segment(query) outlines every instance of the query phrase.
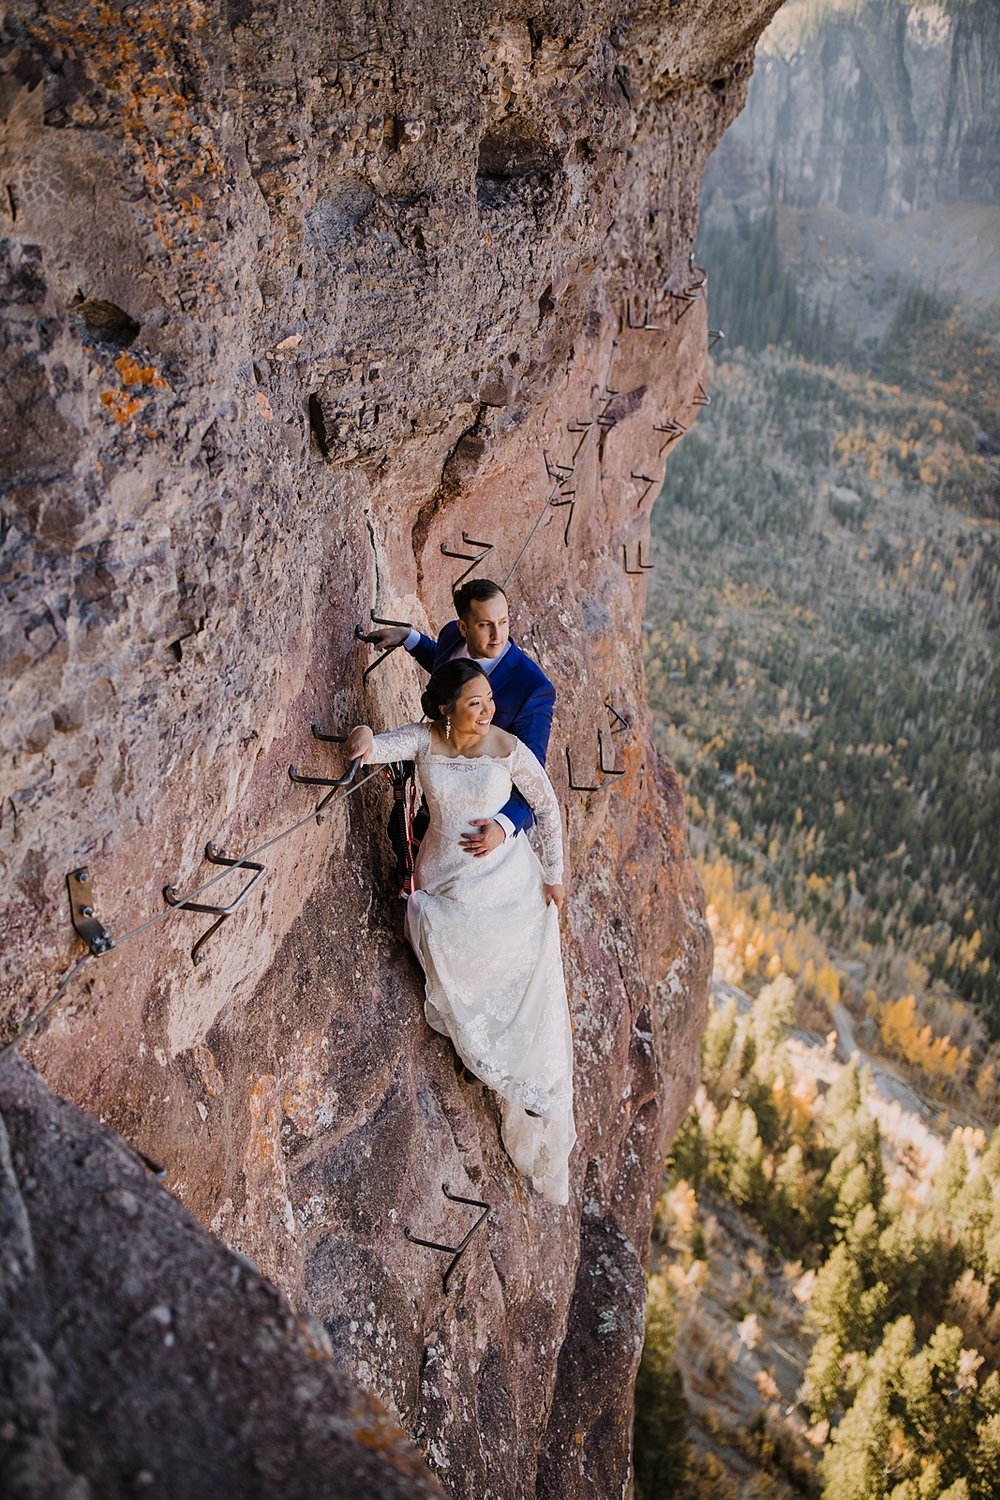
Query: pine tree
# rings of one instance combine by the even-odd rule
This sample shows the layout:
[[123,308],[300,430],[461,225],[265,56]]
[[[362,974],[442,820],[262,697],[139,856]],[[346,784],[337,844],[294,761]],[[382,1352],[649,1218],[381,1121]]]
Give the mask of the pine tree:
[[[844,1242],[855,1263],[866,1267],[874,1265],[879,1238],[879,1219],[874,1205],[863,1196],[868,1190],[866,1177],[860,1206],[852,1212],[844,1208],[846,1222]],[[843,1189],[838,1204],[845,1200],[845,1193]]]
[[937,1174],[934,1182],[933,1197],[935,1205],[945,1216],[949,1215],[953,1205],[965,1184],[968,1177],[968,1156],[963,1137],[960,1132],[954,1131],[949,1139],[941,1169]]
[[889,1328],[878,1350],[869,1363],[852,1405],[834,1432],[821,1466],[825,1500],[884,1500],[898,1481],[907,1477],[899,1468],[902,1457],[896,1435],[897,1419],[892,1409],[893,1399],[901,1387],[906,1363],[914,1342],[914,1328],[909,1318],[903,1318]]
[[872,1246],[877,1234],[877,1216],[873,1198],[873,1190],[870,1171],[866,1162],[859,1161],[850,1170],[844,1178],[837,1195],[837,1199],[831,1218],[832,1222],[847,1237],[863,1210],[867,1211],[866,1225],[870,1224],[870,1235]]
[[798,1142],[794,1142],[779,1163],[774,1173],[774,1186],[776,1196],[788,1217],[798,1214],[803,1204],[805,1181],[804,1161],[802,1147]]
[[986,1500],[996,1494],[996,1476],[1000,1471],[1000,1374],[993,1370],[980,1389],[979,1405],[982,1415],[976,1429],[976,1448],[969,1461],[970,1483],[975,1500]]
[[808,1323],[820,1335],[834,1335],[844,1347],[851,1342],[850,1334],[855,1324],[859,1299],[862,1291],[861,1275],[846,1245],[841,1241],[835,1247],[818,1273],[808,1312]]
[[825,1112],[827,1123],[827,1135],[834,1150],[839,1150],[853,1135],[856,1116],[862,1103],[861,1085],[857,1067],[853,1060],[842,1069],[827,1093],[825,1101]]
[[760,1076],[766,1076],[775,1067],[778,1050],[783,1042],[794,1015],[795,985],[787,975],[779,974],[759,991],[751,1013],[752,1025],[757,1055],[765,1071]]
[[742,1107],[737,1099],[731,1099],[719,1118],[711,1138],[711,1178],[726,1191],[729,1187],[731,1174],[735,1162],[742,1119]]
[[696,1110],[692,1107],[685,1118],[674,1142],[672,1160],[672,1172],[675,1178],[685,1180],[697,1190],[701,1185],[710,1160],[710,1145]]
[[992,1176],[994,1157],[991,1153],[997,1132],[989,1149],[970,1172],[966,1182],[952,1201],[950,1220],[967,1262],[981,1279],[1000,1275],[1000,1182]]
[[826,1333],[816,1340],[804,1374],[802,1389],[802,1398],[811,1414],[812,1421],[830,1420],[839,1405],[843,1376],[844,1351],[840,1338],[835,1333]]
[[701,1051],[703,1072],[707,1080],[714,1082],[724,1070],[736,1035],[738,1015],[736,1000],[729,1000],[724,1005],[711,1008],[702,1040]]
[[686,1435],[687,1408],[680,1376],[673,1366],[673,1355],[677,1334],[677,1322],[668,1286],[664,1278],[654,1273],[649,1278],[645,1339],[635,1389],[635,1414],[633,1436],[636,1500],[672,1500],[685,1494],[690,1455]]
[[763,1197],[766,1185],[766,1180],[763,1168],[764,1146],[758,1132],[756,1118],[751,1108],[745,1107],[742,1112],[734,1156],[730,1168],[728,1182],[729,1194],[738,1205],[758,1203]]

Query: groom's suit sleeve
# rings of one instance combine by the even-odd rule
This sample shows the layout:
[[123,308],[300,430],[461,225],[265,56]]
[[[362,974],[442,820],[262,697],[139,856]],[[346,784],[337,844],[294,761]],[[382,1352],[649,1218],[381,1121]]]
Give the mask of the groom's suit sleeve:
[[[555,689],[539,670],[535,681],[509,725],[509,731],[529,747],[544,767],[550,737],[555,701]],[[534,820],[531,808],[516,789],[507,804],[500,811],[509,820],[517,833],[529,828]]]
[[437,641],[417,631],[413,630],[410,635],[404,643],[405,648],[416,660],[421,667],[430,674],[433,670],[434,662],[437,649]]
[[457,621],[451,620],[444,626],[437,640],[414,630],[403,643],[405,648],[426,672],[432,673],[436,666],[448,660],[462,641],[461,632]]

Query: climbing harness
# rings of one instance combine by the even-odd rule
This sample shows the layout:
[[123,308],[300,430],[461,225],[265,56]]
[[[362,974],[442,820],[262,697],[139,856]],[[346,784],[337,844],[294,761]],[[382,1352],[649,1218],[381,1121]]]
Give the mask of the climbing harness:
[[402,761],[387,764],[386,775],[392,789],[393,801],[388,823],[388,835],[395,856],[398,893],[403,901],[412,894],[415,862],[419,841],[415,834],[416,798],[415,765],[413,761]]

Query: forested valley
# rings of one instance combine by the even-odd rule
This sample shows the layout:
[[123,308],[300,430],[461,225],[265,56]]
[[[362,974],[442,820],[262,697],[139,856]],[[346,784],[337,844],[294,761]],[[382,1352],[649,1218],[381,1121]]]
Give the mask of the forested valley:
[[[1000,827],[1000,282],[996,276],[997,209],[981,204],[936,205],[909,217],[843,205],[859,187],[842,172],[836,207],[788,187],[788,154],[765,170],[750,159],[757,133],[779,117],[771,80],[708,187],[697,261],[708,269],[709,321],[719,330],[704,410],[669,413],[685,434],[666,433],[667,479],[653,513],[653,562],[645,627],[648,691],[659,745],[680,773],[716,951],[713,1002],[703,1046],[703,1085],[667,1165],[658,1217],[634,1442],[640,1498],[814,1495],[830,1500],[978,1500],[995,1494],[1000,1462],[1000,889],[997,844]],[[780,66],[829,69],[842,84],[846,51],[877,53],[891,27],[909,26],[913,84],[951,14],[989,46],[997,19],[976,4],[926,7],[884,4],[786,6]],[[829,141],[814,173],[832,172]],[[843,130],[845,153],[861,130]]]
[[[864,976],[860,1009],[885,1032],[890,1006],[912,995],[915,1036],[927,1025],[958,1048],[924,1052],[898,1035],[898,1013],[885,1042],[953,1100],[972,1087],[986,1112],[996,1110],[996,1042],[1000,1034],[1000,874],[992,831],[1000,826],[1000,667],[995,634],[1000,588],[995,446],[1000,450],[1000,421],[983,391],[1000,389],[1000,319],[974,327],[945,297],[916,288],[899,294],[897,312],[877,351],[878,363],[808,361],[789,337],[759,348],[741,347],[716,363],[711,407],[673,455],[663,501],[654,513],[657,564],[646,625],[649,689],[662,745],[687,781],[692,824],[705,861],[729,860],[748,891],[759,884],[781,909],[807,921],[833,952]],[[771,327],[765,298],[750,306]]]

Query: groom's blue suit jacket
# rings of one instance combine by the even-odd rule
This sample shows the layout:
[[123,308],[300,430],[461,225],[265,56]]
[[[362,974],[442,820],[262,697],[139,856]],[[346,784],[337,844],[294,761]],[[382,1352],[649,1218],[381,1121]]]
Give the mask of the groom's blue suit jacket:
[[[506,653],[489,675],[495,706],[494,724],[521,739],[544,765],[550,735],[555,699],[555,689],[538,666],[511,641]],[[425,635],[411,648],[411,654],[429,674],[450,659],[463,640],[457,621],[451,621],[444,627],[437,641]],[[533,818],[530,807],[515,788],[511,798],[501,811],[519,832],[531,825]]]

